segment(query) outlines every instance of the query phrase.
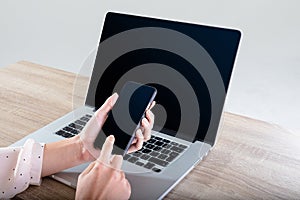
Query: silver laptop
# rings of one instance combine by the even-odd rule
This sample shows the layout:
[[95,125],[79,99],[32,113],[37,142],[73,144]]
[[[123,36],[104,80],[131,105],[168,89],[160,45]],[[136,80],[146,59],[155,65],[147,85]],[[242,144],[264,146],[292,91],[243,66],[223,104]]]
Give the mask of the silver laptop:
[[[153,109],[155,116],[155,125],[153,129],[151,139],[144,144],[142,149],[134,153],[125,155],[122,168],[125,172],[132,188],[131,199],[161,199],[203,159],[215,144],[225,99],[238,49],[241,36],[240,31],[233,29],[194,24],[119,13],[110,12],[106,14],[100,39],[91,74],[84,105],[77,108],[71,112],[13,144],[13,146],[23,145],[27,138],[32,138],[39,142],[49,143],[71,137],[79,133],[95,112],[113,92],[118,92],[125,82],[134,81],[154,86],[157,90],[156,100],[157,104]],[[86,167],[88,163],[52,175],[53,178],[75,188],[78,176]]]

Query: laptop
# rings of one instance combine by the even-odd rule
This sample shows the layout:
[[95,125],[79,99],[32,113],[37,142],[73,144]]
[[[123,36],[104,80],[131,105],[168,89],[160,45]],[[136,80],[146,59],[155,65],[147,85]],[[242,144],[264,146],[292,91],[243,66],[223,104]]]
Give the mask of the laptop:
[[[125,82],[134,81],[154,86],[157,90],[156,100],[157,104],[153,109],[155,116],[155,125],[152,131],[151,139],[145,142],[141,150],[124,156],[124,161],[122,167],[131,185],[132,190],[131,199],[161,199],[173,188],[204,158],[215,145],[224,103],[237,54],[242,33],[236,29],[196,24],[114,12],[108,12],[105,18],[91,75],[84,105],[78,108],[13,144],[12,146],[23,145],[27,138],[32,138],[39,142],[49,143],[71,137],[79,133],[95,112],[113,92],[119,91]],[[78,175],[89,165],[87,163],[52,175],[53,178],[72,187],[76,188]]]

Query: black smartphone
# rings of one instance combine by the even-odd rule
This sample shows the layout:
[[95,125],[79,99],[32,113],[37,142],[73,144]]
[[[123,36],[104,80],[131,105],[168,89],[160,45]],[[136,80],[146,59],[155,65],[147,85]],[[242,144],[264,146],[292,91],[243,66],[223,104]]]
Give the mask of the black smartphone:
[[124,156],[127,152],[135,136],[135,132],[140,126],[141,120],[145,117],[145,112],[149,107],[153,101],[156,95],[157,90],[153,87],[135,82],[130,81],[125,83],[123,87],[119,93],[119,97],[115,104],[113,108],[110,112],[103,126],[94,143],[95,148],[99,148],[101,149],[106,137],[110,135],[114,135],[115,141],[112,153]]

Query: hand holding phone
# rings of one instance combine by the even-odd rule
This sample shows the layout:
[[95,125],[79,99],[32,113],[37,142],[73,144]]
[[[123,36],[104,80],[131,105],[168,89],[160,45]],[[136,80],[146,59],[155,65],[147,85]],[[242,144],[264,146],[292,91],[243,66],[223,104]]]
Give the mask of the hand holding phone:
[[101,148],[107,136],[111,135],[115,135],[115,144],[113,150],[113,154],[125,155],[127,152],[135,136],[135,132],[141,126],[141,120],[145,117],[145,112],[150,106],[156,96],[157,90],[153,87],[130,81],[125,84],[119,93],[119,97],[113,108],[109,114],[105,122],[94,143],[95,148]]
[[157,102],[153,101],[150,106],[146,111],[145,113],[145,117],[142,119],[140,124],[141,124],[140,128],[135,132],[135,135],[133,140],[132,143],[131,143],[127,153],[131,153],[135,152],[139,150],[143,147],[144,142],[148,141],[151,138],[152,130],[154,123],[154,115],[151,110],[155,105],[155,103]]

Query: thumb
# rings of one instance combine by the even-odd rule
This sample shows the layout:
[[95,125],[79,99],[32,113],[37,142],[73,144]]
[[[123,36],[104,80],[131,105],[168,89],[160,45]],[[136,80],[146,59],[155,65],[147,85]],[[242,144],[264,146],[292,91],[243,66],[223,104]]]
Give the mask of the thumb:
[[118,98],[118,94],[116,93],[115,93],[109,97],[104,103],[95,113],[95,115],[101,125],[104,122],[110,110],[112,109]]

